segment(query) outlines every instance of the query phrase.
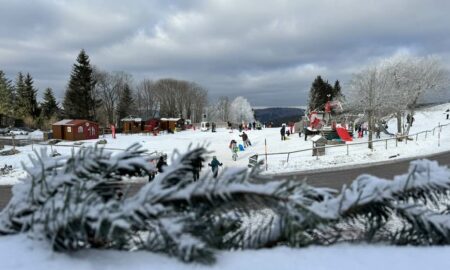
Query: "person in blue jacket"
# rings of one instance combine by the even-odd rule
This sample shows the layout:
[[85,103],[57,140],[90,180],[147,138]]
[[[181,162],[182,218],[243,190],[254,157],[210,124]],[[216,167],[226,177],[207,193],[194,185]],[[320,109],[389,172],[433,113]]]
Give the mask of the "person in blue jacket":
[[220,166],[224,165],[218,161],[216,157],[217,156],[213,156],[213,158],[211,162],[211,163],[207,164],[211,167],[213,173],[213,177],[216,178],[217,178],[219,169],[219,165]]

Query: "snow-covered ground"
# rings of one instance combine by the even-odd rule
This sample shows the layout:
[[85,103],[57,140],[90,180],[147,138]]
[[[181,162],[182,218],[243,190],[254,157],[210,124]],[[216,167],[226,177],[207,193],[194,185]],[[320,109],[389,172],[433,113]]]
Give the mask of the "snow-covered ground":
[[212,266],[206,266],[195,264],[183,264],[176,259],[148,252],[129,252],[90,250],[66,254],[52,252],[46,243],[30,240],[23,234],[15,236],[2,236],[0,243],[0,268],[7,270],[20,270],[24,269],[43,270],[73,270],[89,270],[108,269],[112,270],[129,269],[212,269],[230,270],[247,269],[257,269],[261,270],[270,269],[313,269],[318,270],[322,269],[345,270],[356,269],[373,270],[384,269],[409,270],[420,269],[450,269],[450,264],[448,257],[450,247],[401,247],[366,245],[353,245],[345,244],[328,247],[313,247],[301,249],[294,249],[283,247],[271,249],[239,251],[233,252],[222,252],[218,254],[216,264]]
[[[166,134],[157,136],[141,135],[126,135],[118,134],[116,139],[106,136],[107,143],[104,147],[118,149],[124,149],[134,143],[139,143],[151,152],[157,151],[166,153],[170,156],[174,150],[185,151],[189,146],[206,145],[226,167],[247,166],[249,157],[255,154],[261,154],[265,152],[265,141],[267,141],[267,153],[287,152],[311,148],[313,142],[299,138],[298,134],[291,135],[287,141],[281,141],[279,128],[270,128],[259,131],[253,130],[247,132],[252,146],[239,153],[238,161],[233,161],[231,152],[228,147],[230,140],[234,139],[239,143],[243,143],[236,129],[233,133],[225,129],[218,129],[216,133],[189,130],[173,134]],[[376,142],[374,151],[370,151],[366,144],[358,145],[349,144],[349,154],[348,156],[346,146],[326,149],[326,155],[316,159],[310,150],[290,155],[287,163],[287,155],[274,155],[268,156],[268,173],[279,173],[335,167],[375,162],[430,154],[450,150],[450,126],[442,128],[440,136],[440,147],[438,147],[438,131],[434,136],[430,133],[419,135],[418,140],[410,141],[406,144],[399,142],[397,148],[394,140],[388,141],[388,149],[385,150],[385,141]],[[24,175],[21,164],[30,164],[28,156],[35,156],[32,149],[37,150],[45,146],[48,152],[52,149],[48,146],[32,145],[18,148],[21,153],[11,156],[0,156],[0,168],[5,164],[12,165],[14,170],[10,175],[0,176],[0,184],[12,184],[17,183],[19,178]],[[450,123],[445,117],[443,112],[450,107],[450,103],[420,110],[415,116],[415,122],[411,129],[411,134],[432,129],[440,124]],[[73,142],[64,142],[52,147],[62,154],[67,155],[78,148],[66,147],[73,145]],[[395,133],[396,123],[394,120],[388,123],[390,132]],[[97,140],[83,141],[83,145],[94,145]],[[367,137],[360,139],[355,139],[354,143],[367,141]],[[382,133],[382,139],[387,139],[392,137]]]

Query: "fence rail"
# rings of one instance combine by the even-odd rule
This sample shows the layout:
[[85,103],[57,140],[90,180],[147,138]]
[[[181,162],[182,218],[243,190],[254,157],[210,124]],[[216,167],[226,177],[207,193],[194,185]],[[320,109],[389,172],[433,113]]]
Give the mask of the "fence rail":
[[[385,149],[388,150],[388,142],[394,140],[397,148],[399,141],[404,141],[405,144],[407,144],[409,140],[413,140],[418,141],[419,135],[425,134],[425,139],[427,139],[429,133],[434,136],[437,132],[438,140],[438,146],[439,148],[441,143],[440,139],[440,135],[442,128],[450,125],[450,123],[442,125],[440,124],[432,129],[423,131],[408,135],[397,136],[393,136],[392,138],[383,139],[379,139],[363,142],[350,143],[334,145],[321,146],[309,148],[286,152],[279,152],[256,154],[260,157],[266,156],[266,164],[268,155],[269,156],[286,155],[286,162],[288,162],[292,154],[300,153],[304,152],[313,151],[313,149],[329,149],[333,148],[346,147],[346,155],[350,155],[350,147],[354,146],[366,144],[372,142],[372,146],[371,150],[373,151],[375,143],[384,142]],[[317,160],[319,157],[317,154],[316,156]]]

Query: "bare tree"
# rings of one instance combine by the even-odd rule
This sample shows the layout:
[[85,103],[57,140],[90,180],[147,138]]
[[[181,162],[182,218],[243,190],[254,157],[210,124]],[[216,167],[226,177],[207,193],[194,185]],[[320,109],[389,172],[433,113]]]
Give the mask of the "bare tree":
[[230,103],[229,98],[225,96],[221,96],[218,100],[217,105],[216,105],[220,120],[224,122],[225,122],[229,121],[230,107],[231,104]]
[[145,78],[144,80],[137,85],[137,89],[135,99],[136,110],[138,115],[144,118],[154,118],[158,116],[159,110],[159,100],[158,100],[154,82]]
[[132,85],[132,76],[124,72],[120,71],[112,73],[104,71],[97,69],[94,70],[94,75],[97,82],[95,89],[95,93],[98,98],[102,100],[102,107],[100,108],[104,115],[101,117],[106,124],[117,123],[118,121],[116,113],[117,105],[120,96],[126,85]]
[[205,107],[207,104],[207,91],[197,84],[196,83],[172,79],[161,79],[154,84],[154,88],[156,99],[158,102],[161,116],[168,117],[181,117],[192,120],[194,122],[200,120]]

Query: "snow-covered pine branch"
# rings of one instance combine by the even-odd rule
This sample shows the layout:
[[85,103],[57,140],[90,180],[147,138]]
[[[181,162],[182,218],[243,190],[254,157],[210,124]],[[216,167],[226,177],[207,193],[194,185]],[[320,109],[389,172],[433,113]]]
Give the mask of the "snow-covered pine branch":
[[194,260],[208,263],[214,261],[213,249],[221,248],[232,249],[239,247],[252,248],[264,247],[271,241],[277,242],[284,233],[282,224],[267,238],[249,236],[243,237],[248,231],[242,226],[244,218],[251,218],[251,212],[263,208],[275,209],[282,220],[298,219],[304,220],[304,213],[309,211],[304,207],[331,195],[327,190],[312,188],[301,182],[289,181],[270,182],[266,177],[261,176],[258,169],[251,170],[243,169],[225,172],[217,180],[208,174],[196,182],[192,182],[193,162],[207,154],[206,149],[200,147],[178,156],[165,171],[143,187],[137,194],[124,200],[111,196],[105,196],[105,191],[114,192],[114,186],[108,185],[111,181],[118,182],[124,173],[147,171],[151,169],[147,158],[141,157],[142,152],[135,147],[126,152],[114,155],[95,148],[82,149],[71,157],[56,160],[43,153],[41,157],[33,161],[34,167],[28,169],[30,176],[24,184],[17,185],[13,191],[13,198],[0,216],[0,230],[4,235],[28,231],[33,238],[50,240],[54,249],[61,251],[88,248],[108,248],[132,250],[142,249],[169,254],[186,261]]
[[[373,234],[369,237],[379,237],[367,239],[361,235],[367,235],[368,228],[363,229],[360,235],[352,235],[351,240],[383,241],[398,244],[405,244],[405,239],[416,239],[408,244],[450,244],[450,216],[446,213],[439,212],[438,210],[447,207],[450,193],[450,172],[446,166],[439,166],[436,161],[420,160],[411,162],[408,173],[399,176],[395,176],[393,180],[388,180],[368,175],[363,175],[357,178],[348,188],[344,186],[340,194],[336,197],[319,202],[314,202],[309,209],[322,219],[324,223],[334,222],[340,233],[340,237],[346,237],[344,231],[349,231],[349,225],[359,222],[372,225],[375,221],[378,226],[372,226]],[[384,232],[382,236],[375,234],[380,232]],[[342,228],[342,224],[347,225]]]
[[286,180],[271,181],[270,177],[261,175],[259,169],[240,169],[226,170],[216,179],[207,174],[197,181],[192,181],[195,161],[209,155],[204,147],[190,149],[183,155],[175,154],[170,165],[152,181],[143,186],[137,194],[124,199],[112,195],[117,185],[108,185],[120,181],[123,175],[146,172],[154,168],[148,161],[154,157],[144,157],[140,146],[134,146],[124,152],[114,155],[97,148],[85,148],[67,158],[50,158],[43,152],[28,170],[29,176],[25,182],[14,187],[13,197],[8,205],[0,214],[0,234],[28,233],[32,238],[49,240],[55,250],[62,251],[92,248],[127,250],[147,250],[175,256],[184,261],[214,262],[214,251],[218,249],[230,250],[288,245],[294,247],[301,247],[314,244],[327,245],[341,241],[367,241],[400,244],[450,244],[449,232],[450,220],[447,211],[439,212],[436,207],[446,205],[450,186],[450,174],[447,168],[430,161],[415,161],[407,174],[396,177],[391,181],[365,175],[360,177],[336,196],[332,190],[311,187],[302,181]]

